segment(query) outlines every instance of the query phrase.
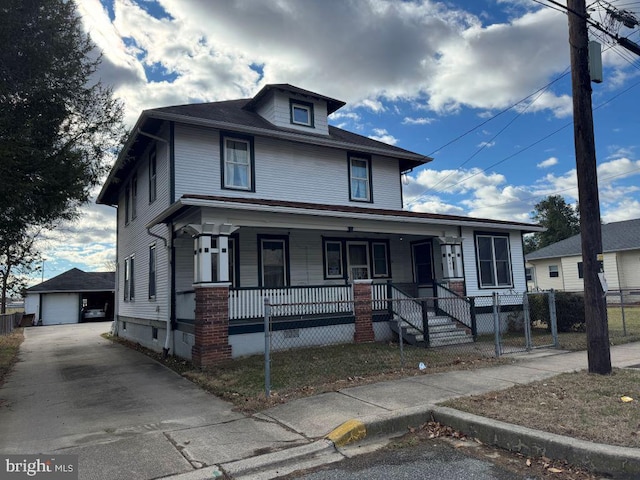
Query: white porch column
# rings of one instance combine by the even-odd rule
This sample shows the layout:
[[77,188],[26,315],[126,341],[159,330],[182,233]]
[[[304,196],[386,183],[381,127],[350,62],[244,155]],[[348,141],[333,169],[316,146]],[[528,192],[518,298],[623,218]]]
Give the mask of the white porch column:
[[454,237],[439,237],[442,258],[443,270],[443,279],[459,279],[464,278],[464,275],[462,261],[462,238]]
[[194,238],[194,284],[208,283],[212,283],[212,274],[211,270],[212,260],[212,251],[211,247],[212,243],[212,238],[211,234],[200,234]]
[[220,235],[217,239],[217,276],[218,282],[229,282],[229,265],[228,236]]

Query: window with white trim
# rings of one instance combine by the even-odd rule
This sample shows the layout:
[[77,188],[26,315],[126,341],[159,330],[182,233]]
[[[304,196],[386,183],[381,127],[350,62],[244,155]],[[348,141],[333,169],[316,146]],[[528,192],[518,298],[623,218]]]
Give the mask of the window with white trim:
[[369,269],[369,253],[368,242],[347,242],[347,259],[348,263],[350,280],[368,279],[370,278]]
[[287,251],[285,239],[267,238],[262,238],[260,242],[262,286],[267,288],[282,287],[287,286]]
[[135,288],[134,275],[135,271],[134,267],[135,261],[135,256],[133,255],[125,259],[124,278],[124,301],[133,301],[135,298]]
[[131,218],[132,220],[136,218],[137,216],[137,174],[133,176],[131,183]]
[[387,244],[383,242],[372,242],[372,253],[373,277],[389,277],[388,252]]
[[292,124],[305,126],[312,127],[314,126],[314,111],[312,103],[304,102],[300,101],[290,100],[290,120]]
[[125,186],[124,199],[124,215],[125,217],[124,222],[126,226],[129,223],[130,219],[130,213],[131,209],[130,202],[130,193],[131,189],[129,183]]
[[349,157],[350,200],[356,201],[371,202],[371,189],[370,180],[371,176],[370,159],[354,157]]
[[154,244],[149,246],[149,274],[148,293],[149,299],[154,299],[156,296],[156,245]]
[[548,267],[549,273],[549,277],[552,278],[558,278],[559,276],[559,269],[558,265],[549,265]]
[[223,137],[223,187],[230,189],[253,190],[253,153],[252,142],[246,139],[231,137]]
[[156,150],[154,147],[149,154],[149,203],[153,203],[157,197],[157,169],[156,154]]
[[510,258],[509,237],[504,235],[478,234],[476,237],[476,253],[478,265],[479,279],[479,286],[482,288],[497,287],[513,287]]
[[343,268],[342,241],[325,241],[324,249],[325,251],[325,278],[344,278]]

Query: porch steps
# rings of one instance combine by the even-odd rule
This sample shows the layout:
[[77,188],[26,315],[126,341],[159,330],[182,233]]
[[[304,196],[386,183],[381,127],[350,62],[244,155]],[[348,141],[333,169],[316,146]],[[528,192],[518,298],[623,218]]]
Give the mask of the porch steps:
[[[428,324],[429,332],[429,346],[432,347],[470,343],[474,341],[468,329],[459,326],[456,322],[447,317],[441,316],[432,316],[429,314]],[[402,333],[403,341],[409,344],[419,346],[425,346],[424,337],[422,333],[422,321],[418,324],[417,319],[410,319],[402,325]],[[396,320],[390,322],[391,329],[398,334],[397,324]]]

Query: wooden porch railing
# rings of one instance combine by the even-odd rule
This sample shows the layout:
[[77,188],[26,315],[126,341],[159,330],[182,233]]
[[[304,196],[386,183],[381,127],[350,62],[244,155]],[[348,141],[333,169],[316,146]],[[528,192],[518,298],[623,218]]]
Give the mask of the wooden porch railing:
[[275,306],[274,316],[309,315],[345,313],[351,313],[353,309],[353,294],[351,285],[323,286],[298,286],[275,288],[249,288],[231,289],[229,295],[229,312],[230,320],[260,318],[264,317],[264,298],[269,298],[270,304]]

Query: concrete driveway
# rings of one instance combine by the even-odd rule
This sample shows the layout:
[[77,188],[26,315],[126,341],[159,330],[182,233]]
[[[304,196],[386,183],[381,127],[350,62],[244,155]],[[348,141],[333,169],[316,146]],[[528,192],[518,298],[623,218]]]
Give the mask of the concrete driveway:
[[206,393],[190,382],[144,355],[103,339],[100,334],[108,330],[111,323],[89,323],[28,328],[20,352],[19,361],[0,391],[0,452],[5,454],[52,453],[79,454],[79,479],[150,479],[188,471],[200,466],[249,457],[261,449],[305,443],[305,439],[272,422],[257,421],[232,411],[232,405]]

